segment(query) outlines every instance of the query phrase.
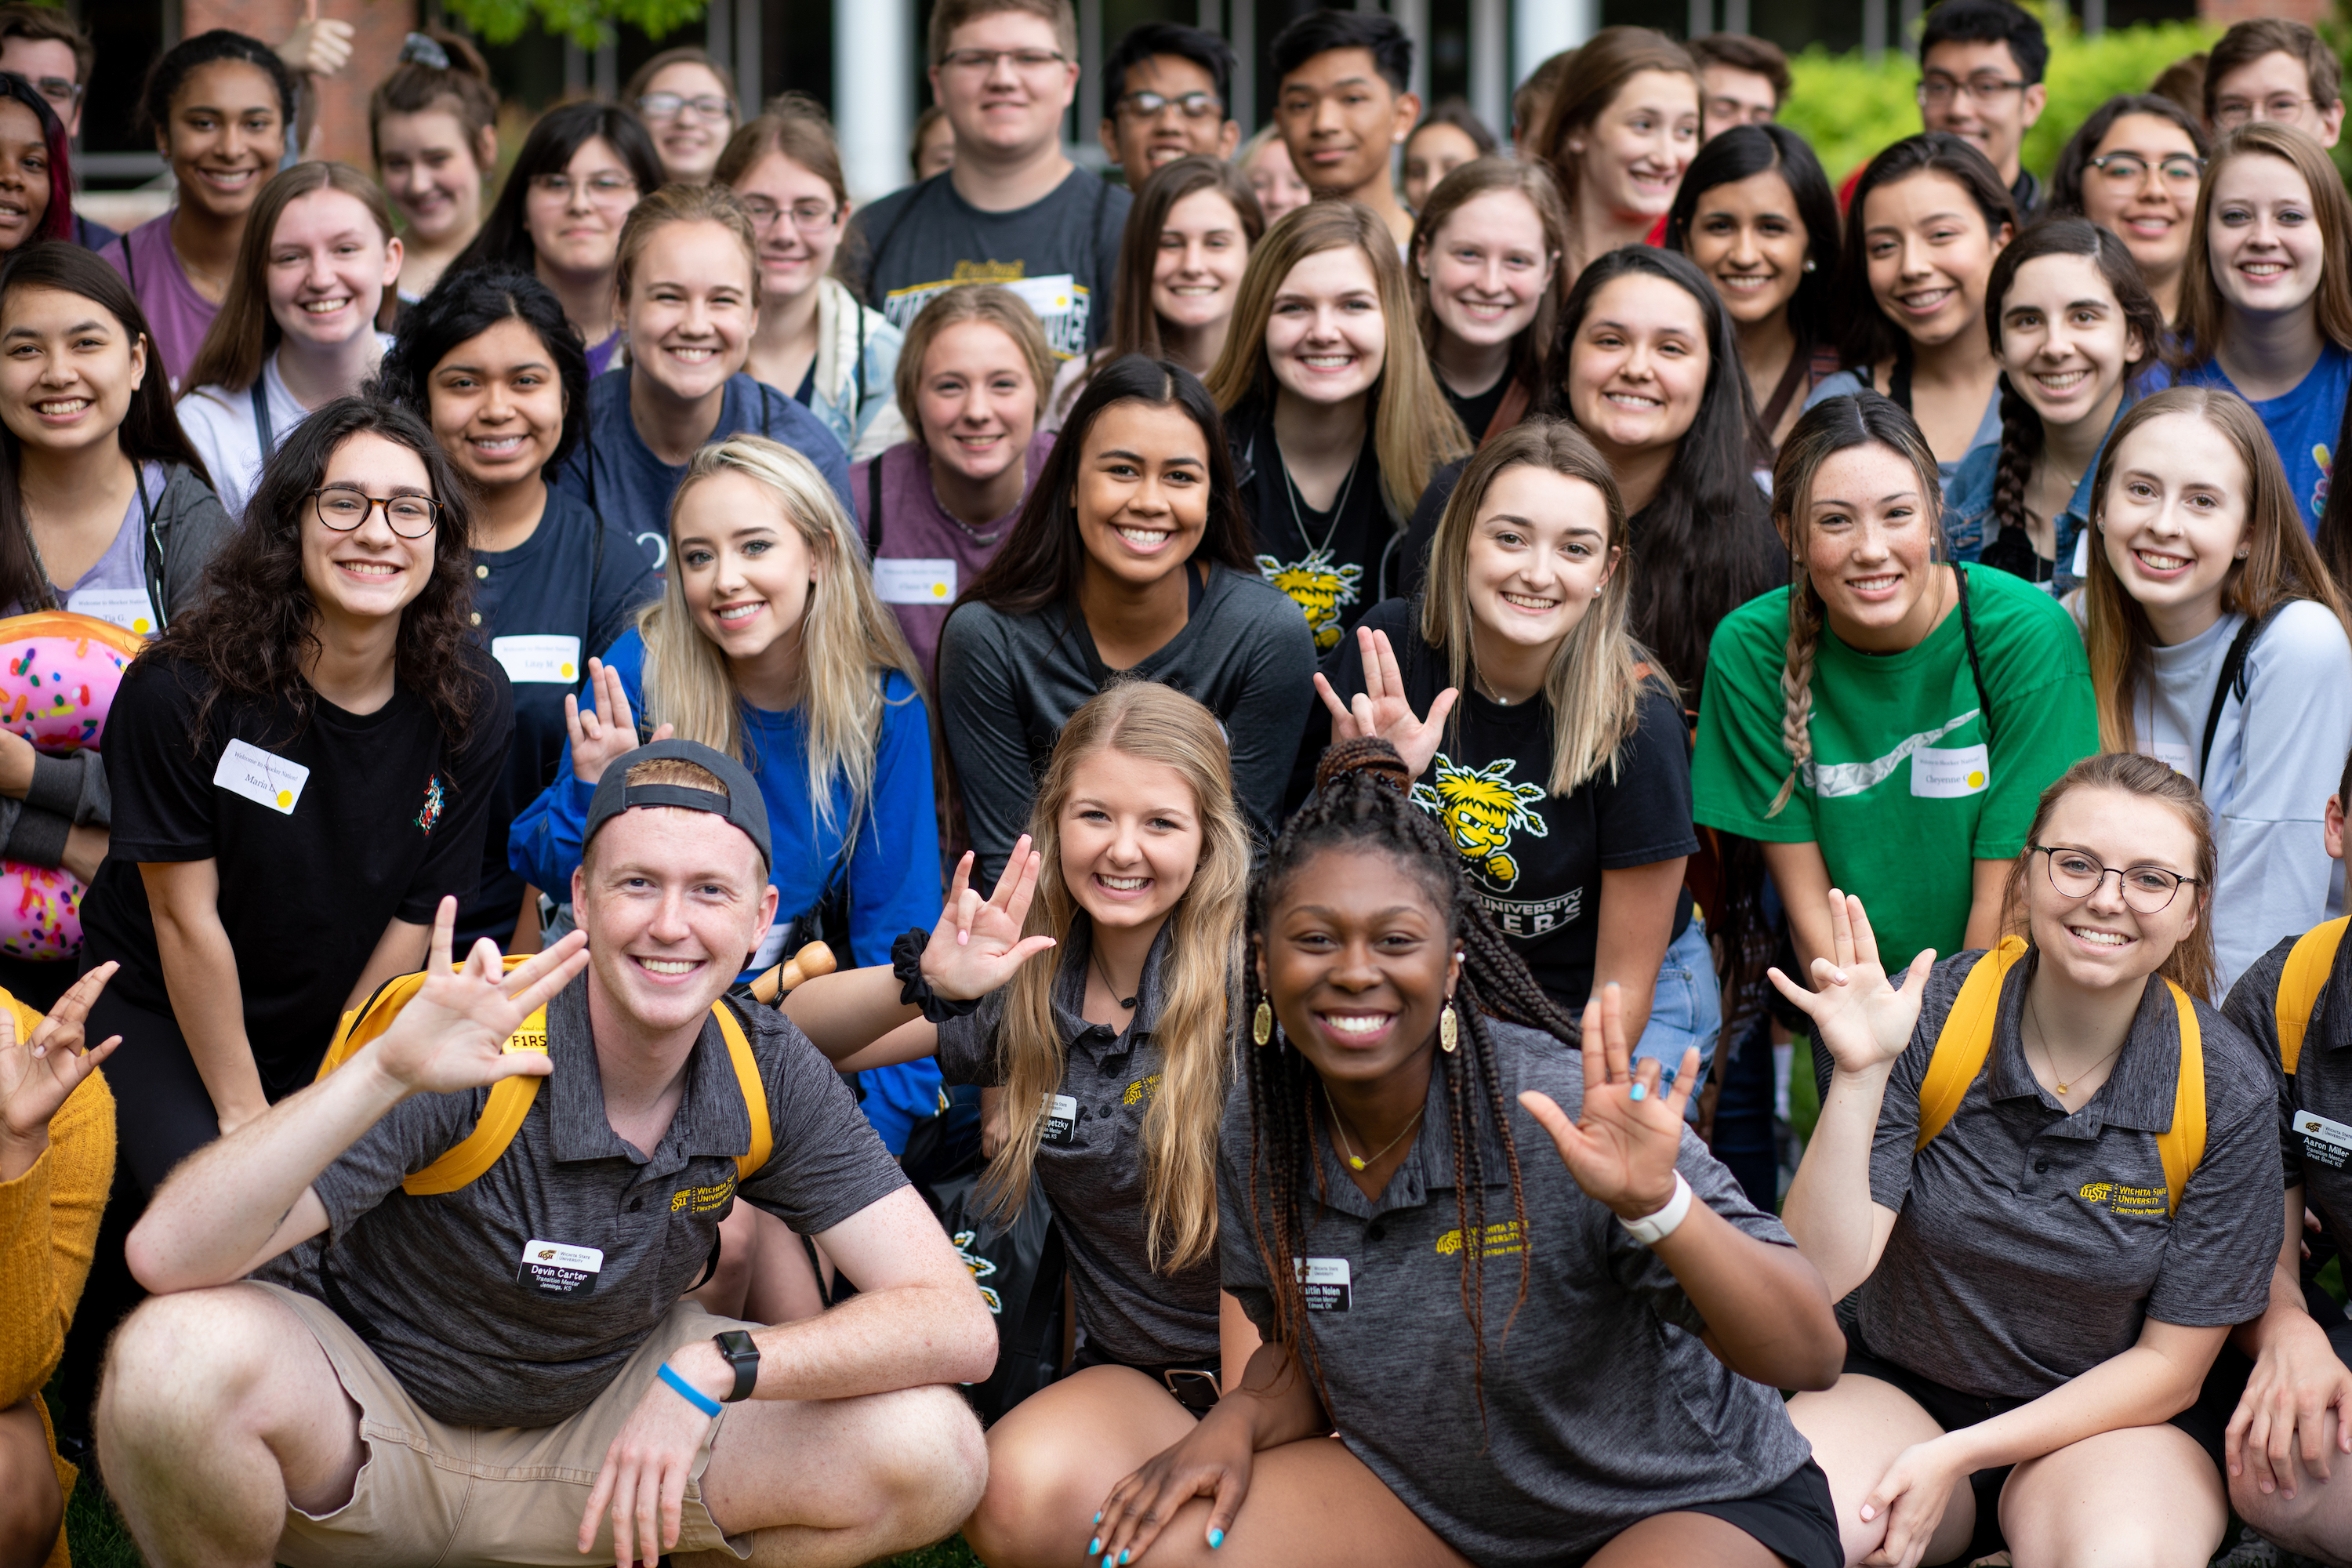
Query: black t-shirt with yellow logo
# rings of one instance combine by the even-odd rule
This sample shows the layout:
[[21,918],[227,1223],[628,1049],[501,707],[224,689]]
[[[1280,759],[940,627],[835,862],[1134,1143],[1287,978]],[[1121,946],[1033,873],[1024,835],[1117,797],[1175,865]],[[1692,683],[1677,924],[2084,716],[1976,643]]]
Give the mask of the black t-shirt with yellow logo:
[[[1692,825],[1689,753],[1681,710],[1672,699],[1654,686],[1643,698],[1639,728],[1618,752],[1613,778],[1607,768],[1566,796],[1550,794],[1553,713],[1543,699],[1507,707],[1469,690],[1460,696],[1440,752],[1412,788],[1412,799],[1444,826],[1482,902],[1546,990],[1573,1015],[1580,1011],[1592,987],[1601,873],[1689,856],[1699,848]],[[1364,616],[1364,625],[1386,633],[1397,655],[1413,710],[1423,715],[1445,684],[1445,661],[1420,637],[1421,599],[1384,601]],[[1344,701],[1365,690],[1358,646],[1351,637],[1341,644],[1330,679]],[[1680,936],[1693,913],[1687,891],[1679,897],[1672,935]]]
[[1251,405],[1236,410],[1227,426],[1241,496],[1252,523],[1253,546],[1260,574],[1298,604],[1315,637],[1318,655],[1331,653],[1370,607],[1396,591],[1402,537],[1387,510],[1374,438],[1369,426],[1353,471],[1322,510],[1312,510],[1289,479],[1276,437],[1270,411]]

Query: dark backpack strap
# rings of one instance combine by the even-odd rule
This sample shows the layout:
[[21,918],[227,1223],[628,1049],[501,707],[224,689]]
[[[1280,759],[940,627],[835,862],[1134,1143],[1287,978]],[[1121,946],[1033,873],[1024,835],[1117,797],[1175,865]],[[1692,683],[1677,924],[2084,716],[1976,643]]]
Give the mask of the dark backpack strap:
[[877,454],[868,463],[868,512],[866,530],[869,563],[878,559],[878,553],[883,536],[882,468],[885,454]]
[[274,426],[268,409],[264,383],[264,374],[258,372],[249,389],[249,398],[255,422],[262,467],[266,468],[274,452]]
[[2252,647],[2284,607],[2284,602],[2260,617],[2249,617],[2231,642],[2221,667],[2203,729],[2199,755],[2198,781],[2201,791],[2210,751],[2226,701],[2233,693],[2242,704],[2248,690],[2245,668]]
[[1989,745],[1994,737],[1994,722],[1987,688],[1982,674],[1979,655],[1969,605],[1967,571],[1964,565],[1953,563],[1958,608],[1962,622],[1964,647],[1979,703],[1979,719]]
[[148,494],[143,464],[134,461],[134,478],[142,507],[146,536],[146,548],[143,575],[151,605],[156,616],[156,630],[159,635],[168,625],[169,611],[165,604],[163,572],[163,542],[154,506]]

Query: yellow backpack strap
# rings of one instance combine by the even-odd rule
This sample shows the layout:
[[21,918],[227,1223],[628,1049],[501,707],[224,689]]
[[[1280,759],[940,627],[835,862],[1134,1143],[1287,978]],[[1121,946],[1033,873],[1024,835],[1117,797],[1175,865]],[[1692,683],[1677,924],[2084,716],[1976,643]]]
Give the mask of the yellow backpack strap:
[[2008,935],[1974,963],[1940,1030],[1920,1088],[1918,1127],[1914,1152],[1929,1143],[1949,1121],[1981,1070],[1990,1050],[2001,987],[2007,973],[2029,949],[2021,938]]
[[337,1030],[313,1079],[321,1080],[365,1045],[382,1035],[421,985],[425,977],[421,971],[394,977],[385,983],[357,1009],[342,1014]]
[[737,1158],[739,1182],[748,1179],[768,1163],[772,1152],[772,1124],[758,1064],[743,1027],[723,998],[712,1005],[712,1013],[719,1022],[751,1123],[751,1146],[747,1153]]
[[2291,1077],[2296,1073],[2300,1051],[2313,1013],[2333,969],[2350,916],[2327,921],[2306,931],[2294,942],[2282,973],[2273,1004],[2281,1061],[2284,1072]]
[[2168,1184],[2168,1212],[2177,1212],[2188,1181],[2200,1164],[2207,1140],[2206,1100],[2200,1031],[2191,998],[2177,985],[2166,982],[2176,1006],[2179,1022],[2179,1057],[2172,1121],[2157,1141]]

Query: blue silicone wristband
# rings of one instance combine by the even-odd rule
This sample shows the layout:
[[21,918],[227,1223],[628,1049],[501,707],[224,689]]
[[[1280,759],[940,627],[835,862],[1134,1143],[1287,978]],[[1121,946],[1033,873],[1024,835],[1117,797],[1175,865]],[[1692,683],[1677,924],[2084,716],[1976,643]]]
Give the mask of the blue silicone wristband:
[[707,1416],[715,1417],[720,1415],[722,1408],[720,1402],[713,1400],[702,1394],[679,1375],[666,1362],[659,1367],[658,1375],[661,1380]]

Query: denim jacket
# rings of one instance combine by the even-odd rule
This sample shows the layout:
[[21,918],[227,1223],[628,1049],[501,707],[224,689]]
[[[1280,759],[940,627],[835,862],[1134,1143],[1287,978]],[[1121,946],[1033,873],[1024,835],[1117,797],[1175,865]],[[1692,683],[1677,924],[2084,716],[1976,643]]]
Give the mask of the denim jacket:
[[[1993,444],[1971,449],[1946,487],[1943,524],[1948,560],[1976,562],[2000,529],[1992,510],[2000,448],[1997,438]],[[2062,600],[2082,584],[2077,561],[2094,496],[2096,475],[2105,442],[2099,448],[2053,525],[2054,559],[2050,591]],[[2143,372],[2130,383],[2116,413],[2116,420],[2138,399],[2172,384],[2160,364]]]
[[814,369],[815,387],[811,410],[832,431],[852,461],[864,460],[909,437],[896,403],[895,374],[904,335],[879,312],[861,305],[846,288],[830,277],[819,280],[818,351]]

